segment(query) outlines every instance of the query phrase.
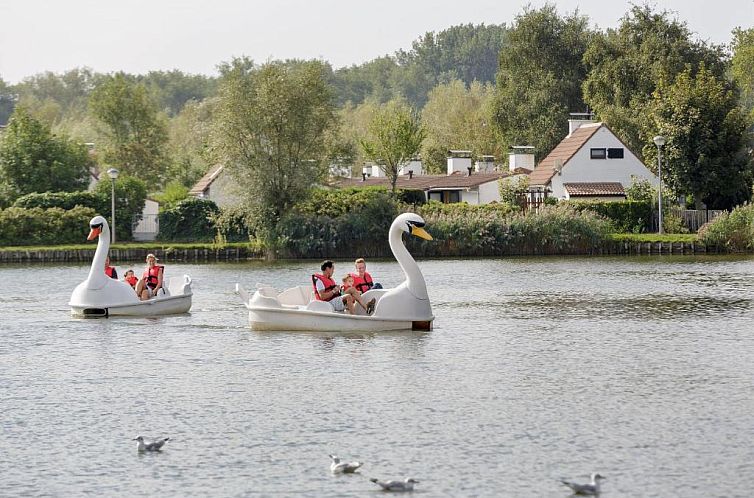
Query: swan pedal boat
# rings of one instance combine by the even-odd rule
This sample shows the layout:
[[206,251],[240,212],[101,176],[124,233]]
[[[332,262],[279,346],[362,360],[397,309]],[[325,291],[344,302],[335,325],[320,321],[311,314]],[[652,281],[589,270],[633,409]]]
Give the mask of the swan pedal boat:
[[374,297],[376,304],[373,315],[367,315],[359,305],[355,306],[356,314],[352,315],[347,312],[335,312],[328,302],[316,300],[311,286],[297,286],[279,293],[271,286],[257,284],[257,289],[252,295],[237,282],[236,289],[249,312],[249,319],[252,330],[319,331],[351,331],[366,332],[400,330],[431,330],[434,318],[423,275],[402,241],[403,232],[428,240],[433,238],[424,230],[425,222],[421,217],[413,213],[403,213],[394,220],[389,231],[389,241],[391,249],[406,277],[405,281],[394,289],[371,289],[361,296],[366,303]]
[[192,302],[191,278],[187,275],[165,279],[162,290],[156,297],[143,301],[139,299],[134,290],[128,283],[110,278],[104,272],[105,260],[109,252],[110,240],[109,226],[103,216],[96,216],[90,222],[91,231],[88,240],[98,237],[98,243],[88,278],[77,286],[72,293],[69,304],[72,315],[88,317],[131,316],[153,316],[186,313],[190,310]]

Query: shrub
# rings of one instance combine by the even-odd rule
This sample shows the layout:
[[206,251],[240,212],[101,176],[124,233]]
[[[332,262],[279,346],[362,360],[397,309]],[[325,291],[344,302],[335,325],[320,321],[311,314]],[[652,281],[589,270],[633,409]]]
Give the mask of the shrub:
[[218,212],[210,217],[210,219],[214,227],[217,237],[227,242],[248,242],[253,234],[253,223],[248,222],[249,216],[246,210],[239,206],[234,207],[220,208]]
[[610,220],[618,232],[633,233],[642,233],[650,230],[653,213],[653,207],[650,201],[566,201],[560,203],[570,205],[578,211],[592,211]]
[[110,194],[106,197],[87,191],[80,191],[78,192],[56,192],[34,193],[27,194],[19,198],[14,202],[13,206],[26,209],[36,208],[49,209],[55,207],[67,210],[72,209],[76,206],[90,207],[100,214],[104,213],[107,214],[110,210]]
[[754,204],[746,204],[736,208],[730,213],[723,213],[710,222],[702,226],[698,233],[699,240],[709,246],[715,247],[720,250],[735,252],[741,252],[754,249]]
[[204,199],[192,198],[180,202],[174,207],[159,213],[159,239],[165,241],[176,241],[209,242],[214,240],[216,234],[213,219],[219,214],[219,209],[213,201]]
[[443,214],[464,216],[465,217],[472,217],[479,214],[490,213],[494,213],[506,215],[518,209],[519,208],[507,203],[493,203],[477,205],[472,205],[465,202],[448,204],[435,201],[431,201],[418,208],[416,213],[423,217],[430,217]]
[[0,211],[0,245],[10,246],[27,245],[53,245],[79,243],[84,243],[88,230],[88,221],[96,215],[95,210],[88,207],[76,206],[68,210],[57,208],[44,209],[37,207],[29,209],[13,207]]

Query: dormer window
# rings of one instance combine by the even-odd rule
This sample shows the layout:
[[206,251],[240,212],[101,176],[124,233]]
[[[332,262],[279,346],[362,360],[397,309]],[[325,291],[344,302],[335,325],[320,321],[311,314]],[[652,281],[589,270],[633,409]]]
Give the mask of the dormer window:
[[590,151],[590,158],[593,159],[606,159],[607,155],[606,154],[606,149],[604,148],[591,148]]

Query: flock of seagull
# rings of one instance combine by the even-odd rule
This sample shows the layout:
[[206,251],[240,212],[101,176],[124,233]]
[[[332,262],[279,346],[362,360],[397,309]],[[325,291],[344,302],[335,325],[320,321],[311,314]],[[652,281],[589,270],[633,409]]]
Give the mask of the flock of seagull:
[[[597,473],[592,473],[590,483],[581,484],[561,479],[561,483],[570,488],[575,495],[599,496],[600,492],[600,481],[606,478]],[[370,478],[370,481],[382,488],[382,490],[390,492],[408,492],[413,491],[414,487],[419,481],[413,478],[409,477],[402,480],[382,480],[375,478]],[[330,467],[331,474],[354,474],[363,464],[363,462],[355,461],[350,462],[342,461],[337,455],[329,455],[332,461]],[[170,438],[159,439],[151,442],[146,442],[142,436],[138,436],[132,440],[137,441],[137,450],[139,453],[150,452],[160,452],[165,444]]]

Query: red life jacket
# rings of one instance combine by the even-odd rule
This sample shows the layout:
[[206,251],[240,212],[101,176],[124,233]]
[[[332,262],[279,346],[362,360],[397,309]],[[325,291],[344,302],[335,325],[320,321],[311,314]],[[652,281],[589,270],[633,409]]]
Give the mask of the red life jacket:
[[127,283],[133,287],[135,287],[138,281],[137,276],[136,278],[133,274],[132,276],[126,277],[125,280]]
[[370,274],[366,271],[363,278],[359,276],[358,272],[354,272],[350,274],[354,279],[354,286],[359,292],[363,293],[371,289],[374,284]]
[[159,280],[158,276],[161,269],[164,269],[164,266],[156,265],[153,267],[148,267],[144,272],[142,277],[145,281],[147,286],[153,289],[157,287]]
[[334,280],[325,276],[321,274],[312,274],[312,282],[316,299],[322,301],[329,301],[336,297],[339,294],[335,294],[328,299],[323,299],[320,295],[316,285],[318,280],[321,281],[325,288],[324,289],[323,293],[334,289],[338,287]]
[[115,268],[111,266],[107,266],[106,268],[105,266],[105,274],[109,277],[115,279],[117,279],[117,275],[115,271]]

